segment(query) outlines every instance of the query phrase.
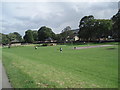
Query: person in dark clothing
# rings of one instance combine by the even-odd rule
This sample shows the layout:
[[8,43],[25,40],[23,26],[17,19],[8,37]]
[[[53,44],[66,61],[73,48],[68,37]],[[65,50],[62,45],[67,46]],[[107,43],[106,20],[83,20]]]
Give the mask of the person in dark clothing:
[[11,46],[11,44],[9,44],[8,47],[9,49]]
[[37,49],[37,46],[35,46],[35,49]]
[[60,51],[62,54],[62,50],[63,51],[61,47],[60,46]]
[[76,49],[76,47],[73,48]]

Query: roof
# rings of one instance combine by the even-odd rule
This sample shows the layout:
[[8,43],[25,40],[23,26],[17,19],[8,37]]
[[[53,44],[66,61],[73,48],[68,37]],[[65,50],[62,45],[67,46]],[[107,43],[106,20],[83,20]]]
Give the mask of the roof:
[[10,41],[12,42],[19,42],[19,40],[15,40],[17,39]]
[[51,41],[54,40],[50,37],[46,38],[48,39],[44,39],[47,41]]
[[79,29],[70,29],[73,31],[79,31]]

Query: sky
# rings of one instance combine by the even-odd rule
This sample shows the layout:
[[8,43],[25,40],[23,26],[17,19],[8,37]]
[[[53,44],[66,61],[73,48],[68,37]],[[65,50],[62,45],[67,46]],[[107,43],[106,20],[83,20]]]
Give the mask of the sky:
[[45,26],[49,27],[50,28],[56,33],[60,33],[66,26],[70,26],[72,29],[76,29],[80,28],[78,26],[81,18],[85,16],[92,15],[93,15],[95,19],[109,19],[118,12],[118,2],[115,1],[115,2],[110,1],[106,2],[98,2],[94,0],[92,0],[96,2],[87,2],[89,1],[81,2],[67,2],[69,1],[63,2],[65,1],[59,2],[55,2],[57,1],[52,2],[48,1],[42,2],[37,2],[33,1],[27,2],[17,2],[13,1],[9,2],[7,1],[3,1],[1,6],[0,7],[0,13],[1,11],[0,18],[0,30],[4,33],[6,34],[14,32],[18,32],[23,36],[26,30],[30,29],[33,30],[38,30],[40,27]]

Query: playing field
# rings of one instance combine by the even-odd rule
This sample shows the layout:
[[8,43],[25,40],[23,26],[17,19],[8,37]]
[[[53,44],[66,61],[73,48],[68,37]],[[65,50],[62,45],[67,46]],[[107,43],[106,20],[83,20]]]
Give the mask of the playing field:
[[[59,46],[38,47],[36,51],[33,46],[26,46],[7,48],[3,48],[2,51],[2,59],[5,67],[7,71],[8,76],[13,87],[16,88],[117,88],[118,86],[118,46],[99,47],[93,48],[83,49],[77,50],[71,49],[74,47],[72,46],[59,45]],[[63,48],[63,52],[61,54],[58,48],[62,47]],[[81,46],[80,44],[79,47]]]

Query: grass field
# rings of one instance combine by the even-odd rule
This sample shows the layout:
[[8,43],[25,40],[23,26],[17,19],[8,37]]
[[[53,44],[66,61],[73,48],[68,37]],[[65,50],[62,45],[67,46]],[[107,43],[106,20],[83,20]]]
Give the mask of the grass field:
[[[72,50],[73,46],[71,45],[68,46],[64,45],[58,46],[39,47],[36,51],[33,46],[13,47],[9,49],[10,48],[3,48],[2,51],[2,57],[3,63],[7,71],[8,76],[13,87],[16,88],[117,88],[118,86],[118,46],[102,47],[85,49],[77,50]],[[60,46],[61,47],[63,48],[63,52],[61,54],[59,51]],[[109,49],[111,48],[116,48],[114,49]],[[80,45],[83,46],[85,45]]]

